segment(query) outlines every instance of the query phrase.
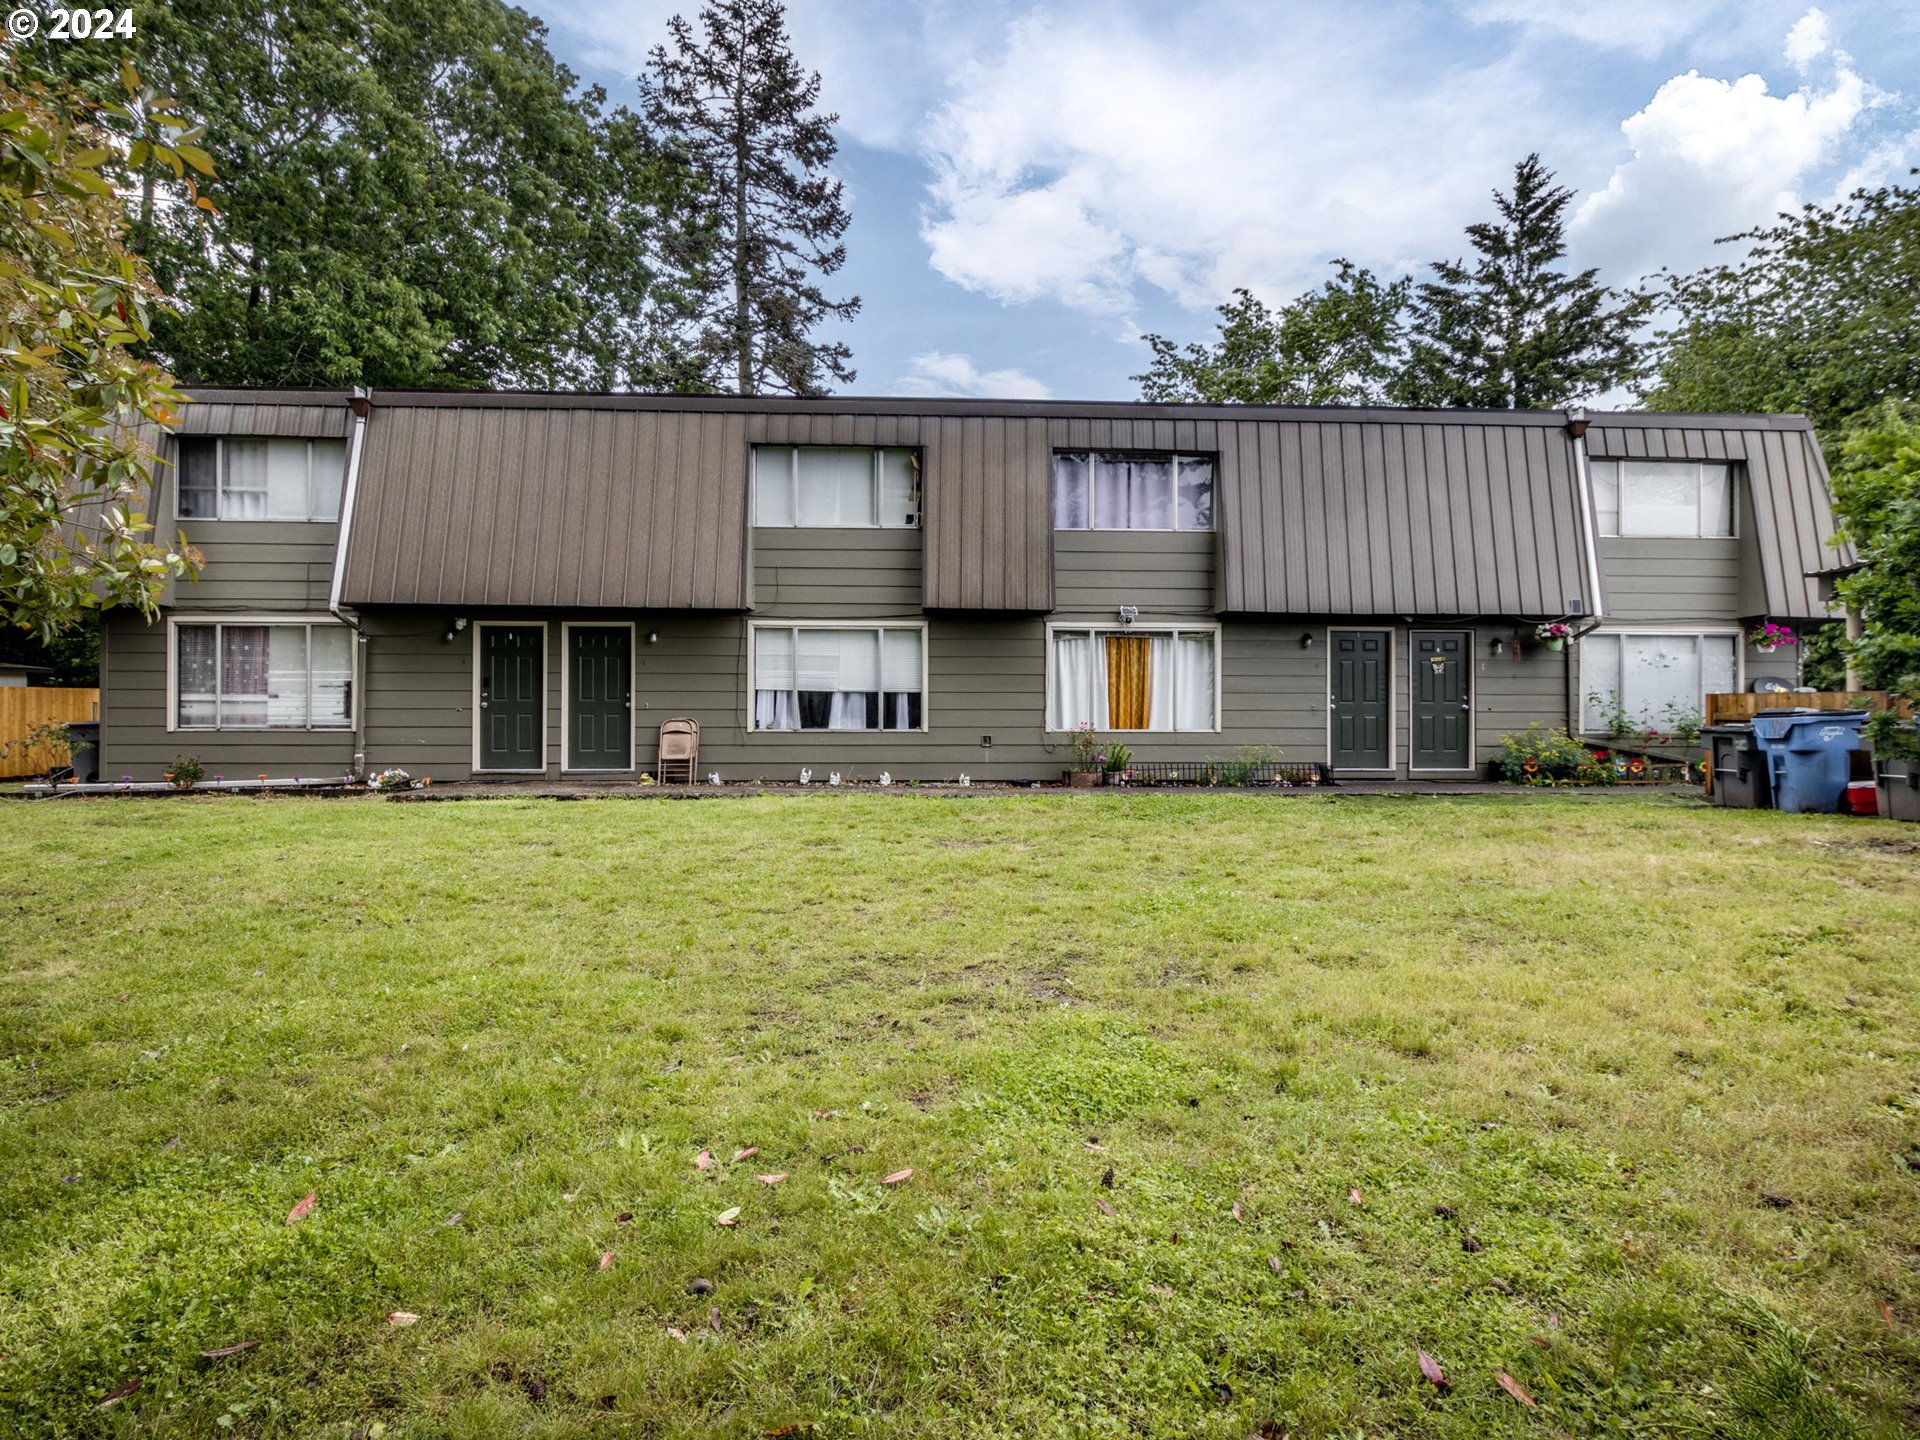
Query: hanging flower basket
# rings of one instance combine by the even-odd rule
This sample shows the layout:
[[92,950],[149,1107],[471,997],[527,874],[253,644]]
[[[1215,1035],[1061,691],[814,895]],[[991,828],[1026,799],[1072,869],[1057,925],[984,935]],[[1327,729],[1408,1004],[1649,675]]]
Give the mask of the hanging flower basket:
[[1563,650],[1566,642],[1573,634],[1571,627],[1563,622],[1545,622],[1536,627],[1535,636],[1548,651],[1557,652]]
[[1793,646],[1798,643],[1797,637],[1790,627],[1768,621],[1747,634],[1746,641],[1750,647],[1762,653],[1772,653],[1780,649]]

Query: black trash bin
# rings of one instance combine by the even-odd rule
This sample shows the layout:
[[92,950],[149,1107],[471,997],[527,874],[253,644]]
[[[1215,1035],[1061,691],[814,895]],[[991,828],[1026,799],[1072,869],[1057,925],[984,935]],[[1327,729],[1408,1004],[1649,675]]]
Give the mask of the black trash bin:
[[81,783],[97,782],[99,773],[99,750],[100,724],[96,722],[70,722],[68,726],[70,758],[74,781]]
[[1711,748],[1712,800],[1717,805],[1739,808],[1771,808],[1772,800],[1768,759],[1749,724],[1705,727],[1701,733]]

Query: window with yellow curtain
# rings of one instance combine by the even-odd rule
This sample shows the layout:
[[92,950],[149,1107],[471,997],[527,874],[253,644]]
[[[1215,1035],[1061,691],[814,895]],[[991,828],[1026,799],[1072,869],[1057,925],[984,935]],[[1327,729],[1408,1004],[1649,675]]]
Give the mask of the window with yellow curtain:
[[1150,690],[1149,685],[1151,641],[1144,635],[1109,635],[1104,637],[1107,674],[1109,727],[1118,730],[1143,730],[1148,728]]

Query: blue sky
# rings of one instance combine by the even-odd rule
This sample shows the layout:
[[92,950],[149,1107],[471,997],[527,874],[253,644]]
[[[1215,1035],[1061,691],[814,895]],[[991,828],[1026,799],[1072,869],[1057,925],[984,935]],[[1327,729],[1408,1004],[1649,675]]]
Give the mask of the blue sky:
[[[1591,0],[1455,0],[1451,3],[1071,0],[1013,5],[996,0],[794,0],[788,14],[798,57],[823,75],[822,107],[841,113],[838,161],[853,218],[840,289],[863,296],[863,313],[845,329],[859,375],[850,393],[1132,398],[1147,357],[1143,331],[1196,340],[1211,334],[1214,307],[1239,285],[1278,302],[1318,283],[1337,255],[1394,275],[1463,251],[1462,227],[1489,212],[1488,195],[1532,149],[1580,193],[1570,233],[1573,260],[1619,285],[1663,267],[1694,268],[1715,258],[1714,241],[1797,205],[1905,176],[1920,160],[1920,5],[1906,0]],[[629,102],[646,52],[695,0],[521,0],[549,22],[551,48],[581,75]]]

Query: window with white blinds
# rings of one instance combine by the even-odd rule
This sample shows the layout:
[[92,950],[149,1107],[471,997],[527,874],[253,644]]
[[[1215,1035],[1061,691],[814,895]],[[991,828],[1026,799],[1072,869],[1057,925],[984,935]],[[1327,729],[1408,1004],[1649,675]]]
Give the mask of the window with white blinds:
[[1602,537],[1651,538],[1731,538],[1736,534],[1734,495],[1730,464],[1716,462],[1622,460],[1597,460],[1590,462],[1599,532]]
[[274,521],[337,521],[348,448],[344,440],[249,437],[183,437],[178,448],[178,518],[186,519]]
[[178,621],[173,626],[174,729],[340,729],[352,724],[352,631],[335,622],[279,623]]
[[1737,633],[1687,634],[1601,631],[1589,634],[1579,641],[1581,689],[1585,698],[1583,722],[1588,733],[1605,733],[1617,713],[1624,712],[1630,722],[1641,728],[1664,729],[1704,714],[1704,695],[1739,691]]
[[771,625],[752,626],[753,729],[765,731],[814,730],[924,730],[924,628],[919,626]]
[[762,527],[843,528],[915,528],[919,523],[920,495],[918,456],[913,450],[890,448],[807,446],[755,446],[753,454],[754,524]]

